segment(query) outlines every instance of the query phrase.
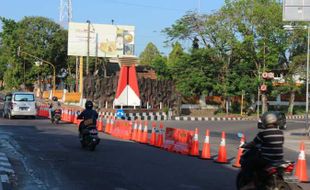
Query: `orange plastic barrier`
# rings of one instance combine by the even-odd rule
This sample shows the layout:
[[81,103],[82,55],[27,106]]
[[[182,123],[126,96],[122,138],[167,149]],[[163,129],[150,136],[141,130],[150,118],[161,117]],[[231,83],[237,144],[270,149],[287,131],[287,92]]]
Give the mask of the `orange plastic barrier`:
[[126,140],[130,140],[131,138],[132,131],[132,127],[129,123],[128,121],[120,120],[116,120],[114,127],[112,129],[111,134],[112,136]]

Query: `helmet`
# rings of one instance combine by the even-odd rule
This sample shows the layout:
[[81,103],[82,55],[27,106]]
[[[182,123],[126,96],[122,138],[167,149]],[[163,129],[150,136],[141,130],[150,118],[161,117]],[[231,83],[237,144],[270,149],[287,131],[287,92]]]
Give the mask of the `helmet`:
[[58,98],[55,96],[53,96],[52,99],[54,101],[58,101]]
[[93,108],[93,104],[92,101],[88,100],[87,102],[86,100],[85,107],[87,109],[92,109]]
[[267,128],[268,127],[274,127],[278,125],[278,118],[275,112],[265,112],[262,116],[262,118],[261,118],[263,126]]

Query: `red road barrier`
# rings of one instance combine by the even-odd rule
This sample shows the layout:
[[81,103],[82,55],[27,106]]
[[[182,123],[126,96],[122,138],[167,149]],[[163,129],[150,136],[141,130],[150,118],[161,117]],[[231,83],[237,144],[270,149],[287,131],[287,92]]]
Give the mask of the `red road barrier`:
[[182,129],[176,129],[175,133],[177,133],[174,135],[175,139],[174,140],[175,142],[173,151],[175,151],[175,152],[187,155],[190,153],[191,144],[192,144],[193,131],[186,130]]
[[175,142],[175,133],[176,129],[174,128],[166,128],[165,136],[165,140],[163,144],[163,148],[166,150],[171,151],[173,151]]

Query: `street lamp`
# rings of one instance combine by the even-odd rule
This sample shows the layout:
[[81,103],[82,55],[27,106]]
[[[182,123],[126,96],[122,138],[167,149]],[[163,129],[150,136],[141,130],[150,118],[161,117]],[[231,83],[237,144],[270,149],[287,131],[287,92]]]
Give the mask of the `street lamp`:
[[20,55],[24,54],[28,56],[36,59],[40,61],[35,62],[36,65],[42,65],[44,63],[49,64],[53,69],[53,90],[55,93],[56,87],[56,67],[51,63],[42,59],[31,54],[24,51],[22,51],[20,47],[18,47],[17,54],[18,56],[22,56]]
[[305,127],[306,133],[309,137],[310,135],[310,128],[308,124],[309,124],[309,115],[308,117],[309,109],[309,68],[310,50],[310,24],[307,26],[297,26],[285,25],[283,26],[285,30],[291,31],[295,29],[307,29],[307,55],[306,72],[306,125]]

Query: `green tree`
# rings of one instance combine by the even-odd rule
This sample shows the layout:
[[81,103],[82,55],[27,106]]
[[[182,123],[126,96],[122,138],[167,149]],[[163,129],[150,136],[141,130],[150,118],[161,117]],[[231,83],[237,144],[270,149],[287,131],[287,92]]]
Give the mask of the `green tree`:
[[[45,76],[52,74],[52,68],[48,65],[44,65],[40,67],[36,67],[34,63],[36,60],[30,57],[23,55],[20,57],[16,56],[18,47],[20,46],[22,50],[40,58],[48,61],[55,65],[58,71],[62,68],[66,68],[67,56],[67,32],[56,23],[48,18],[40,17],[26,17],[19,22],[1,17],[1,21],[3,25],[3,29],[0,34],[1,42],[1,49],[3,50],[3,54],[8,60],[11,66],[7,68],[4,78],[8,88],[18,88],[21,83],[32,84],[37,78],[39,73]],[[20,77],[24,74],[25,73],[25,77]],[[25,72],[24,69],[23,64],[25,64]]]
[[172,45],[172,50],[169,55],[168,64],[171,67],[178,63],[181,60],[179,60],[184,54],[183,48],[182,47],[180,43],[177,42]]
[[160,54],[160,53],[156,46],[152,43],[150,43],[152,42],[148,43],[146,47],[142,53],[141,53],[139,57],[140,57],[140,64],[143,65],[150,65],[155,58],[161,55]]
[[171,79],[171,74],[167,64],[167,58],[162,56],[156,56],[158,57],[154,58],[151,64],[151,67],[154,69],[159,80],[170,79]]

